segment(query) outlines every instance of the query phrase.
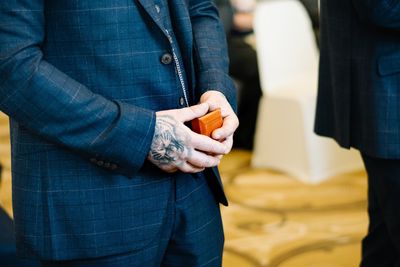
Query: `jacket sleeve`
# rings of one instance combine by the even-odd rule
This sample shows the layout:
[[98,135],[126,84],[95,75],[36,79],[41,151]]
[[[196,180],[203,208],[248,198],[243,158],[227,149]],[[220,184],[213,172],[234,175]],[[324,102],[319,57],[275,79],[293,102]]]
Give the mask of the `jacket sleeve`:
[[88,158],[95,157],[115,163],[118,167],[115,171],[131,177],[142,165],[148,153],[154,132],[155,118],[154,112],[136,107],[122,102],[110,100],[92,92],[82,84],[74,80],[44,60],[41,49],[45,36],[44,0],[16,0],[12,1],[2,1],[0,11],[0,110],[8,115],[22,127],[43,138],[73,150]]
[[217,9],[211,0],[189,0],[189,11],[192,24],[194,40],[194,52],[197,82],[197,89],[202,94],[209,90],[217,90],[223,93],[227,98],[234,110],[236,110],[236,91],[233,82],[228,73],[229,69],[229,61],[228,57],[226,39],[223,26],[220,20]]
[[215,0],[214,2],[216,5],[218,9],[220,18],[224,28],[226,36],[227,35],[228,36],[232,28],[234,11],[232,5],[230,4],[230,0]]
[[352,0],[355,9],[359,16],[362,20],[377,26],[391,29],[400,30],[400,1],[394,0]]

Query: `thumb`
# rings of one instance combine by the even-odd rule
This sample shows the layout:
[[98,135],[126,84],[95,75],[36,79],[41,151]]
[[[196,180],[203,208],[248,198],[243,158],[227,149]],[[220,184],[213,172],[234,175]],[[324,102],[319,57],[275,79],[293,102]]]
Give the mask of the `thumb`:
[[209,109],[209,105],[206,103],[202,103],[193,106],[177,110],[178,115],[180,120],[184,122],[189,121],[202,116],[208,113]]

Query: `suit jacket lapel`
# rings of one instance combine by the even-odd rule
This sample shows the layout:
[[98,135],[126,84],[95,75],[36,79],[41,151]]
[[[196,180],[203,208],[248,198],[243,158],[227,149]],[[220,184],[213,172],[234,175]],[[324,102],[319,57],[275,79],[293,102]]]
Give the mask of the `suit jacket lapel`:
[[183,48],[191,50],[193,42],[193,37],[191,24],[190,20],[190,16],[187,5],[184,0],[173,0],[175,4],[170,4],[171,21],[175,30],[175,34],[179,40],[183,44]]
[[[186,4],[184,0],[174,0],[174,4],[170,7],[171,11],[171,21],[174,27],[177,31],[176,34],[177,38],[183,41],[184,43],[183,47],[190,48],[191,50],[192,44],[192,34],[189,15]],[[158,5],[152,0],[136,0],[143,8],[163,32],[165,33],[164,21],[162,20],[162,16],[158,14],[156,6]]]
[[162,16],[159,15],[157,11],[156,4],[154,1],[155,0],[137,0],[137,1],[143,8],[157,25],[165,35],[165,28],[162,20]]
[[[184,58],[184,62],[188,80],[190,87],[193,91],[194,84],[193,67],[193,36],[189,13],[187,5],[185,0],[170,0],[170,7],[171,19],[176,37],[178,42],[180,46],[181,53]],[[174,4],[171,3],[173,1]]]
[[[170,1],[171,24],[173,24],[174,32],[180,47],[181,53],[184,58],[184,62],[188,80],[191,90],[193,90],[195,85],[194,84],[195,79],[194,78],[193,55],[193,37],[189,14],[187,4],[185,0],[174,0]],[[163,18],[157,11],[156,4],[154,0],[136,0],[143,8],[146,12],[166,36]],[[194,96],[193,91],[192,94]]]

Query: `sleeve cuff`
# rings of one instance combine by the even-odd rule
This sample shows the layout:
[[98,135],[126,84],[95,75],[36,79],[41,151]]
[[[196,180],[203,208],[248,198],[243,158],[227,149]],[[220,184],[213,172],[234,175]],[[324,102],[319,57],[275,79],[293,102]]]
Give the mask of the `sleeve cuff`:
[[108,161],[112,163],[115,167],[113,171],[120,173],[128,177],[133,177],[143,165],[147,157],[153,138],[155,127],[155,112],[153,111],[141,108],[119,101],[115,101],[120,110],[120,115],[116,123],[116,126],[107,135],[112,141],[105,152]]

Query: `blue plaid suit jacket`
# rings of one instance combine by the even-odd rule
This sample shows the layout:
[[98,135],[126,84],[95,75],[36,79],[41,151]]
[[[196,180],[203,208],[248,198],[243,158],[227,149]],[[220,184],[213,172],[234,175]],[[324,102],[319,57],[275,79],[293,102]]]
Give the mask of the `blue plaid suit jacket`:
[[400,158],[400,2],[385,0],[321,0],[320,50],[321,48],[319,90],[316,118],[316,133],[335,138],[342,147],[354,147],[371,156],[383,158]]
[[[0,9],[0,109],[11,117],[13,201],[18,253],[22,256],[56,260],[105,256],[142,248],[156,236],[161,226],[172,185],[172,178],[146,161],[155,126],[155,111],[182,107],[178,103],[182,94],[174,64],[161,64],[160,57],[174,48],[184,66],[191,104],[196,103],[203,92],[212,89],[221,90],[234,107],[234,87],[228,75],[228,62],[223,31],[216,9],[210,0],[169,0],[171,19],[175,32],[176,42],[170,43],[165,32],[167,17],[157,11],[162,0],[16,0],[1,2]],[[209,179],[214,182],[214,191],[217,199],[227,204],[216,169],[205,172]]]

